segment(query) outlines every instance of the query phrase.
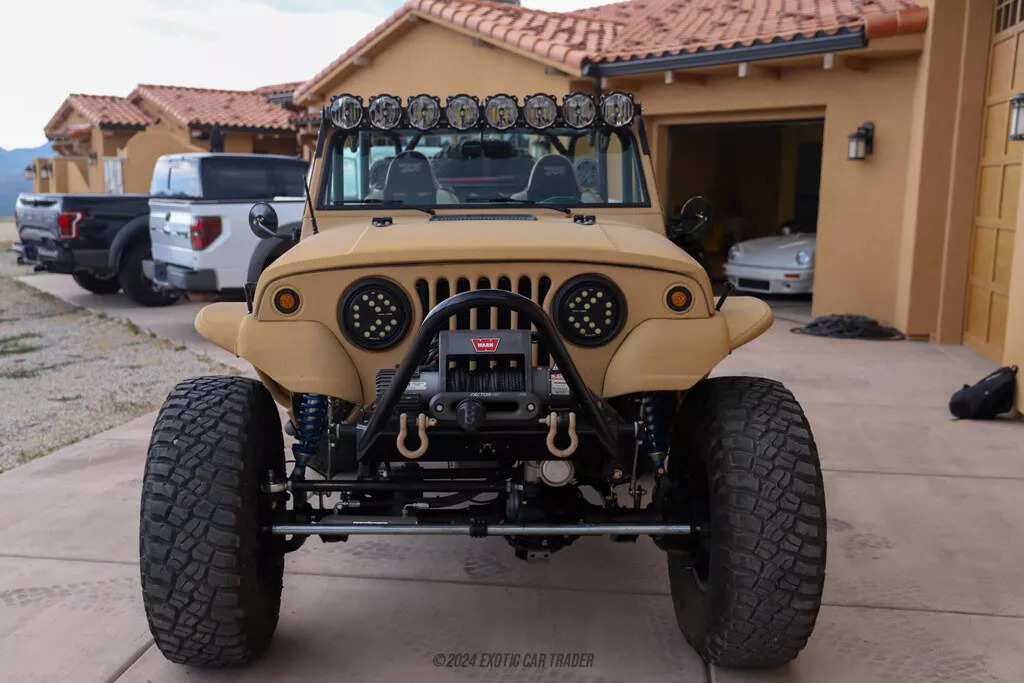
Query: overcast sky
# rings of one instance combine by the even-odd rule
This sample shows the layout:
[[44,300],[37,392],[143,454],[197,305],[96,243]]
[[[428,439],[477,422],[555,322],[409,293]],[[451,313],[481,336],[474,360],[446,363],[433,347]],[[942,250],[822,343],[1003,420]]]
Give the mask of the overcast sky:
[[[42,128],[69,93],[127,95],[138,82],[238,89],[309,78],[403,4],[400,0],[24,0],[6,0],[0,10],[0,23],[4,28],[0,49],[0,148],[35,147],[45,142]],[[611,0],[523,0],[524,6],[552,11],[567,11],[606,3]]]

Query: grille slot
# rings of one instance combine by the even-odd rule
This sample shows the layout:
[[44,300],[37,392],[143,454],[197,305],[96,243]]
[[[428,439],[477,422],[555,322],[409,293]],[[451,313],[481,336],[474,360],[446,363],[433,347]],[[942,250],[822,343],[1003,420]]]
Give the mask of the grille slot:
[[[546,276],[523,275],[515,278],[503,275],[496,278],[463,276],[456,278],[443,277],[432,280],[421,278],[416,281],[415,288],[423,318],[436,305],[457,293],[491,288],[517,292],[544,307],[551,288],[551,279]],[[449,329],[470,330],[536,329],[525,320],[520,320],[517,312],[489,307],[479,307],[457,315],[449,320]],[[533,365],[548,365],[551,357],[543,344],[533,343]]]

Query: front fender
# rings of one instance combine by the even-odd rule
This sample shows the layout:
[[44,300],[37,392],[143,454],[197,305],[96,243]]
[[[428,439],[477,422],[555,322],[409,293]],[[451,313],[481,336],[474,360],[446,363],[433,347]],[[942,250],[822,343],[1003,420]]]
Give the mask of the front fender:
[[318,393],[356,403],[362,402],[362,389],[355,366],[335,336],[326,326],[314,321],[258,321],[248,313],[246,304],[222,302],[204,307],[197,316],[195,326],[201,336],[218,346],[250,362],[259,372],[289,392]]
[[710,317],[675,320],[655,319],[644,321],[632,330],[612,358],[605,375],[602,395],[607,398],[638,392],[687,390],[710,373],[714,367],[732,351],[763,333],[773,322],[773,313],[766,303],[753,297],[730,297],[722,308]]

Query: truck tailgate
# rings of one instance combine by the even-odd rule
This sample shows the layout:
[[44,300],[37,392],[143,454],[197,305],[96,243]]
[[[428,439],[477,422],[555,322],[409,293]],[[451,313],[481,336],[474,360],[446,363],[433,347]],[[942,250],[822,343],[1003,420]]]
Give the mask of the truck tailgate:
[[153,259],[193,269],[194,254],[191,243],[190,230],[193,218],[192,207],[185,201],[150,199],[150,219],[149,224]]
[[47,241],[56,241],[59,236],[59,232],[57,220],[60,209],[60,201],[59,197],[40,195],[23,195],[18,198],[15,210],[17,217],[17,226],[22,240]]

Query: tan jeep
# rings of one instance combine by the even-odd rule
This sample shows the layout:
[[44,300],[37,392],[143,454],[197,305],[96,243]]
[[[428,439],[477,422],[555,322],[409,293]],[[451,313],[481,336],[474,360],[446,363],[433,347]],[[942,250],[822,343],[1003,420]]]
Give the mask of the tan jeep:
[[[819,461],[809,425],[791,393],[772,379],[708,376],[719,361],[766,330],[774,319],[767,304],[749,297],[714,298],[707,272],[667,237],[639,105],[626,93],[553,95],[432,98],[337,96],[325,110],[309,174],[308,207],[299,230],[279,225],[269,205],[253,206],[250,227],[264,237],[299,241],[247,288],[247,303],[215,303],[201,310],[195,325],[205,339],[251,362],[261,380],[213,376],[181,382],[167,398],[154,428],[144,479],[140,535],[143,596],[150,627],[161,652],[175,662],[211,666],[246,663],[266,650],[278,620],[285,556],[312,535],[335,542],[366,534],[502,536],[523,560],[540,560],[590,534],[628,543],[647,535],[665,552],[678,625],[702,658],[726,666],[770,666],[792,660],[807,642],[819,609],[825,566],[825,510]],[[293,462],[287,460],[276,402],[288,410]],[[683,213],[692,226],[708,219],[708,203],[697,199]]]

